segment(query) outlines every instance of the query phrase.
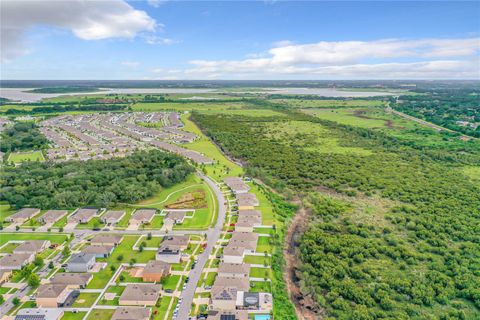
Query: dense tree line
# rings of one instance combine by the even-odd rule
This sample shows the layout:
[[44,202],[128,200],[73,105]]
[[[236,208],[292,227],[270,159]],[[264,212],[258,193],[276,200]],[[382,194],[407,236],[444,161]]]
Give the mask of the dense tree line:
[[[348,220],[348,206],[323,199],[311,202],[318,219],[311,223],[301,242],[301,256],[303,263],[299,270],[305,292],[312,295],[327,311],[330,316],[342,319],[400,319],[419,318],[462,319],[466,315],[462,309],[470,304],[477,312],[480,307],[480,299],[478,266],[480,262],[480,233],[478,227],[480,216],[480,189],[452,167],[467,160],[448,150],[432,150],[416,148],[378,132],[341,125],[307,116],[286,112],[290,119],[237,117],[194,113],[193,120],[228,154],[247,163],[248,173],[261,179],[285,194],[305,195],[322,186],[353,198],[358,195],[386,198],[397,203],[383,218],[391,225],[390,229],[373,224],[367,225]],[[305,126],[323,125],[332,139],[337,139],[342,146],[361,147],[372,151],[371,155],[360,155],[353,153],[320,153],[314,150],[310,137],[293,133],[289,136],[271,134],[270,128],[281,121],[304,121]],[[479,164],[479,155],[474,147],[468,158],[468,162]],[[443,318],[430,308],[442,307]],[[307,148],[298,141],[306,142]]]
[[78,105],[80,106],[72,105],[57,105],[49,106],[35,107],[30,110],[26,109],[21,109],[11,108],[6,111],[5,114],[10,115],[33,114],[48,113],[59,113],[71,111],[119,111],[127,109],[129,105],[115,104],[94,104],[90,105]]
[[10,127],[3,131],[1,135],[0,151],[5,152],[18,151],[36,149],[40,149],[44,147],[48,144],[48,141],[42,133],[38,129],[34,122],[16,122]]
[[395,109],[405,113],[425,120],[455,131],[460,132],[475,137],[480,137],[480,90],[443,90],[426,92],[421,95],[416,95],[400,96],[398,102],[391,104]]
[[179,156],[157,150],[138,152],[128,157],[105,160],[71,161],[56,164],[48,163],[26,163],[19,167],[5,167],[0,175],[2,188],[0,190],[0,200],[5,200],[17,208],[29,206],[43,209],[72,208],[89,205],[105,207],[112,206],[118,203],[133,203],[154,195],[163,188],[167,188],[186,179],[194,170],[184,159]]

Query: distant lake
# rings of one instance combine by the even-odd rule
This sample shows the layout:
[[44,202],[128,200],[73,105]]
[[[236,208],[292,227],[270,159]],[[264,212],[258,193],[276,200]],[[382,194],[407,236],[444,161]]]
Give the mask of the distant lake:
[[0,97],[9,99],[14,101],[29,102],[37,102],[46,98],[52,98],[60,96],[88,95],[113,94],[199,94],[212,92],[215,89],[206,89],[198,88],[200,89],[188,88],[147,88],[143,89],[139,88],[117,88],[113,89],[107,88],[102,88],[98,91],[80,93],[82,92],[70,93],[45,93],[25,92],[35,89],[33,88],[0,88]]
[[[223,92],[223,89],[188,88],[101,88],[100,91],[80,93],[42,93],[26,92],[35,88],[0,88],[0,97],[9,99],[14,101],[27,102],[37,102],[43,99],[61,96],[112,94],[199,94],[217,92]],[[393,95],[397,93],[378,91],[359,91],[341,90],[334,88],[262,88],[255,93],[267,93],[303,95],[315,95],[329,97],[349,97],[353,98],[358,97],[369,97]]]

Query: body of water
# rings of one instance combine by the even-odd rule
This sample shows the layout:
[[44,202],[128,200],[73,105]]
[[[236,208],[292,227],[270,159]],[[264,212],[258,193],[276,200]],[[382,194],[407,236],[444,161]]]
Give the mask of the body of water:
[[[97,92],[74,93],[43,93],[27,92],[34,88],[0,88],[0,97],[19,102],[37,102],[43,99],[52,98],[60,96],[111,94],[201,94],[215,92],[222,92],[222,89],[190,88],[102,88]],[[282,94],[305,95],[313,95],[329,97],[343,97],[347,98],[384,96],[393,95],[396,93],[379,91],[345,91],[333,88],[266,88],[255,92],[259,93]],[[194,97],[200,100],[199,97]]]

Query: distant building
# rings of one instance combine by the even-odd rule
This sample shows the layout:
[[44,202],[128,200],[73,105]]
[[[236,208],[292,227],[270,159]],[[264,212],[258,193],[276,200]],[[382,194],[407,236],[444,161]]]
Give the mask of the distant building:
[[93,267],[95,263],[95,254],[77,253],[78,254],[73,254],[67,264],[66,270],[69,272],[86,272],[90,271]]
[[92,218],[96,216],[99,210],[98,209],[90,208],[81,208],[83,209],[78,209],[75,213],[68,217],[67,221],[70,223],[76,223],[85,224],[89,222]]
[[112,226],[117,225],[120,220],[125,216],[126,212],[122,210],[118,211],[115,211],[109,210],[100,218],[103,224],[110,225]]
[[63,307],[72,290],[68,288],[68,285],[64,284],[42,284],[38,289],[36,295],[36,303],[38,307],[45,308],[54,308]]
[[39,222],[43,224],[49,224],[54,223],[69,213],[68,212],[67,210],[48,210],[47,212],[37,219],[38,221]]
[[40,209],[36,208],[24,208],[11,215],[4,220],[10,222],[14,223],[21,224],[32,218],[34,216],[40,213]]
[[122,305],[147,306],[154,306],[159,297],[160,286],[155,284],[127,284],[126,288],[121,295],[119,299],[119,304]]
[[116,246],[122,241],[123,237],[124,236],[119,235],[101,234],[97,235],[96,235],[90,240],[90,244],[93,245]]
[[26,254],[8,254],[0,258],[0,270],[20,270],[23,266],[33,262],[35,255],[33,254],[28,254],[24,253]]
[[50,246],[50,241],[48,240],[30,240],[24,242],[15,248],[13,251],[14,254],[36,254],[41,252],[46,249]]
[[151,311],[150,308],[136,307],[117,307],[111,319],[112,320],[149,320],[151,315]]
[[19,310],[16,315],[14,320],[59,320],[63,317],[64,313],[63,309],[41,308],[25,308]]
[[224,179],[224,183],[231,189],[234,194],[238,194],[247,193],[250,189],[248,185],[240,178],[236,177],[228,177]]
[[81,252],[85,254],[94,254],[96,258],[106,258],[111,255],[114,249],[114,246],[100,245],[90,245],[84,247]]
[[63,284],[67,285],[70,289],[84,289],[92,279],[93,275],[90,273],[57,273],[49,280],[53,284]]
[[142,273],[142,278],[144,282],[160,282],[162,279],[170,274],[171,268],[170,264],[162,261],[160,261],[150,260],[143,269]]

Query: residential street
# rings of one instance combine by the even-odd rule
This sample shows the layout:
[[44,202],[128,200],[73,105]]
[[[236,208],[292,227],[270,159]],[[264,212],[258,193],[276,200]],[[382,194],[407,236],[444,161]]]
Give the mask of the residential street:
[[218,202],[218,216],[214,228],[210,228],[207,233],[207,246],[202,254],[198,255],[198,261],[195,268],[189,272],[189,281],[185,289],[181,293],[182,302],[179,305],[179,309],[177,319],[185,320],[189,318],[190,311],[194,296],[195,291],[203,269],[213,249],[221,234],[222,229],[225,222],[227,208],[225,204],[226,200],[222,192],[215,182],[206,176],[202,175],[200,176],[206,181],[214,192]]

